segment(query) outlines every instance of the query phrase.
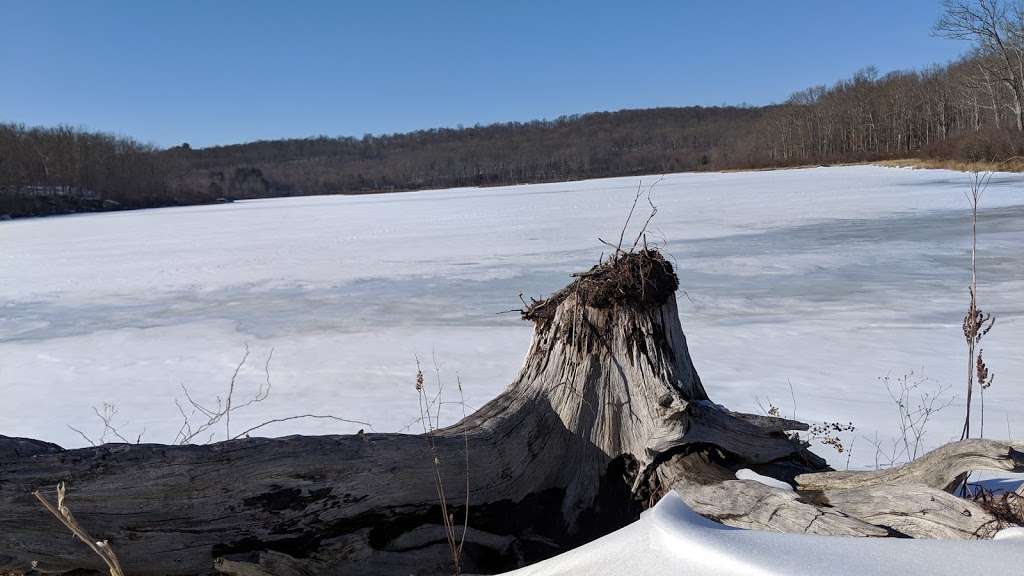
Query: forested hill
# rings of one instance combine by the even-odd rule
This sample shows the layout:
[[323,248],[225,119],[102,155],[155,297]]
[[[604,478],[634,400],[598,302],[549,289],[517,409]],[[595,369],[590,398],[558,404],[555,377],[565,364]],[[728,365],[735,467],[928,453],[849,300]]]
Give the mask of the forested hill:
[[356,138],[318,138],[266,141],[196,150],[178,148],[169,152],[189,166],[189,174],[182,183],[189,189],[206,185],[230,195],[355,193],[465,186],[480,186],[707,169],[713,166],[740,165],[744,160],[734,156],[733,141],[764,115],[764,109],[729,107],[689,107],[593,113],[569,116],[550,121],[516,122],[452,129],[431,129],[402,134]]
[[914,157],[967,160],[997,160],[1024,153],[1021,120],[1024,115],[1010,86],[992,75],[989,57],[976,54],[947,66],[881,75],[869,68],[830,87],[816,87],[797,93],[783,103],[762,107],[683,107],[580,114],[548,121],[516,122],[463,128],[422,130],[405,134],[277,140],[198,149],[183,145],[163,150],[125,138],[66,127],[36,128],[0,123],[0,217],[212,202],[224,199],[314,194],[349,194],[432,188],[510,184],[685,171],[770,167]]

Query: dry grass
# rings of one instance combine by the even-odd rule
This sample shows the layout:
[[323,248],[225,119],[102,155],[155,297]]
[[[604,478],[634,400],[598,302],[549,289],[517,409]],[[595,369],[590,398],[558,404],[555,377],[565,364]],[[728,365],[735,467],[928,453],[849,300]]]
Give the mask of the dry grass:
[[883,160],[870,163],[877,165],[891,167],[921,169],[943,169],[970,172],[1024,172],[1024,159],[1016,159],[1005,162],[986,162],[980,161],[970,162],[958,160],[951,160],[916,158]]
[[785,170],[799,170],[823,167],[867,165],[874,164],[871,162],[841,162],[796,164],[772,166],[763,166],[748,168],[727,168],[716,171],[722,173],[761,172],[767,172]]
[[897,168],[928,169],[942,169],[966,172],[1024,172],[1024,159],[1018,159],[1007,162],[985,161],[968,161],[949,159],[927,158],[902,158],[868,161],[818,163],[750,168],[732,168],[720,170],[721,173],[754,172],[801,169],[840,166],[857,166],[872,165]]

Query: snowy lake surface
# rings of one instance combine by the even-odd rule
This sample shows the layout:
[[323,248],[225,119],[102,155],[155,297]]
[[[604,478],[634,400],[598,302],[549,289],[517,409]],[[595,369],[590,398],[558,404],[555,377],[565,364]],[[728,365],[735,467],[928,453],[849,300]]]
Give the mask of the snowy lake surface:
[[[235,403],[253,395],[264,380],[264,363],[273,348],[271,396],[232,417],[232,434],[267,419],[298,414],[333,414],[373,425],[297,419],[260,429],[261,435],[417,430],[418,400],[413,386],[417,357],[432,376],[436,363],[449,400],[456,400],[456,377],[462,382],[469,410],[480,406],[513,379],[530,342],[531,327],[507,310],[521,307],[520,298],[545,296],[594,263],[606,249],[597,238],[616,242],[640,180],[647,189],[659,176],[509,187],[247,201],[227,204],[0,222],[0,434],[45,439],[69,447],[87,444],[68,424],[97,439],[104,431],[92,408],[115,403],[114,423],[127,438],[171,443],[182,423],[174,399],[184,400],[182,386],[208,404],[224,393],[247,344],[252,352],[237,381]],[[680,277],[679,309],[695,362],[712,399],[733,409],[758,412],[769,402],[801,420],[854,422],[857,431],[841,436],[852,451],[817,450],[836,466],[873,466],[897,428],[897,412],[880,379],[913,372],[922,392],[946,389],[954,404],[937,414],[925,442],[929,448],[959,436],[966,359],[961,329],[969,278],[968,176],[957,172],[857,166],[775,171],[667,175],[652,188],[658,211],[647,238],[672,257]],[[996,383],[985,395],[985,435],[1001,439],[1024,431],[1024,177],[999,173],[983,198],[979,239],[980,306],[999,318],[982,346]],[[626,238],[632,238],[648,209],[642,206]],[[462,410],[448,405],[449,419]]]

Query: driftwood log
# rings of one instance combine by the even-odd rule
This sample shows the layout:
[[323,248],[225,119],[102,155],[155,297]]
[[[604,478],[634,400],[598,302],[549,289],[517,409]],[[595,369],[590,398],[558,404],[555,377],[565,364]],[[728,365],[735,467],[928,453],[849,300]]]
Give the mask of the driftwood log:
[[[580,275],[567,287],[522,312],[536,327],[521,373],[502,394],[460,422],[433,434],[439,472],[458,533],[468,504],[468,527],[462,552],[462,571],[493,574],[541,560],[622,527],[673,487],[697,512],[730,525],[794,532],[872,536],[967,536],[984,524],[986,512],[941,490],[963,471],[976,468],[1023,469],[1018,446],[972,441],[929,455],[917,463],[885,473],[833,473],[790,432],[808,427],[790,420],[736,413],[711,402],[690,358],[675,302],[678,281],[670,265],[658,252],[645,250],[618,256]],[[0,437],[0,570],[103,571],[103,564],[41,509],[30,493],[67,482],[69,503],[80,523],[95,537],[110,541],[127,574],[451,574],[451,559],[435,482],[435,465],[422,435],[358,434],[345,436],[251,438],[199,446],[113,444],[71,451],[40,441]],[[796,493],[734,478],[738,468],[750,468],[798,486]],[[939,493],[942,505],[969,511],[972,522],[933,513]],[[470,465],[467,483],[464,452],[468,439]]]

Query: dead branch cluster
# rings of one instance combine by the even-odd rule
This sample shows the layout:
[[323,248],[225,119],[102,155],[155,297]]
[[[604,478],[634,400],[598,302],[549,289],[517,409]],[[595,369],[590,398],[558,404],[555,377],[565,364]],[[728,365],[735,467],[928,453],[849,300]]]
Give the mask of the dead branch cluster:
[[927,390],[923,387],[929,382],[928,378],[912,371],[894,378],[888,375],[880,378],[897,413],[898,432],[889,449],[885,450],[879,442],[873,442],[876,448],[876,465],[880,462],[879,458],[885,458],[888,467],[903,462],[915,460],[924,450],[924,441],[930,421],[939,412],[950,406],[955,398],[948,394],[950,387],[940,386],[934,390]]
[[[94,440],[78,428],[68,425],[68,428],[77,433],[91,445],[103,444],[112,439],[126,443],[133,443],[120,432],[119,428],[125,425],[115,424],[115,418],[119,412],[115,404],[104,402],[101,409],[94,406],[93,411],[97,418],[102,422],[103,428],[98,438],[98,442]],[[140,443],[142,437],[145,433],[145,429],[138,434],[134,443]]]
[[1018,492],[996,491],[980,487],[971,494],[971,499],[992,515],[994,518],[981,527],[977,535],[982,538],[989,538],[998,531],[1004,528],[1018,526],[1024,526],[1024,495]]

